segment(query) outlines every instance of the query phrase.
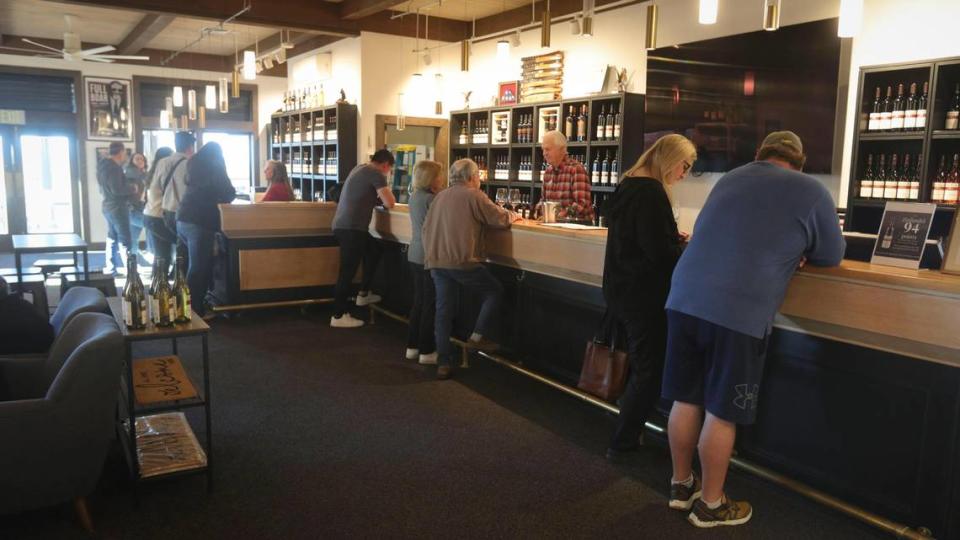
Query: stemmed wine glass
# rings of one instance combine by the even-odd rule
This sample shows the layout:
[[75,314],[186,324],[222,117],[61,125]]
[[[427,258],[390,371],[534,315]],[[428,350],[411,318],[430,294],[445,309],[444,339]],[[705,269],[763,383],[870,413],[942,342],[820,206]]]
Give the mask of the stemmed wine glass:
[[507,192],[506,188],[498,188],[495,197],[495,201],[500,207],[504,207],[507,201]]
[[520,207],[521,201],[521,195],[519,189],[510,189],[509,194],[509,202],[512,210],[516,211]]

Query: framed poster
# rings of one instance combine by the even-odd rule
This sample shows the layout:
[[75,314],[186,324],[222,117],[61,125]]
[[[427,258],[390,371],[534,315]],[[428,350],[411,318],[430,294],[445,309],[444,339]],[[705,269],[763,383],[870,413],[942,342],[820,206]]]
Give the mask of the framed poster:
[[910,203],[888,202],[885,207],[872,258],[871,263],[905,268],[918,269],[937,205],[929,203]]
[[84,77],[84,84],[86,100],[87,138],[91,140],[126,141],[132,140],[132,114],[131,83],[130,79],[120,79],[93,77]]
[[515,104],[518,102],[519,90],[519,81],[511,81],[509,82],[503,82],[499,83],[498,101],[499,105],[504,105]]
[[942,272],[952,274],[956,274],[960,275],[960,212],[955,212],[950,234],[947,236],[945,250],[943,258]]

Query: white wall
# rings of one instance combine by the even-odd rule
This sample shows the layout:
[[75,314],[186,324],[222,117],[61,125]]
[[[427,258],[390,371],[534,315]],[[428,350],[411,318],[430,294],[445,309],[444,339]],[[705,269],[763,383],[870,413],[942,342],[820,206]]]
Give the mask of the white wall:
[[[72,62],[59,59],[51,59],[26,56],[0,54],[0,65],[73,71],[79,71],[85,76],[96,76],[132,79],[133,76],[163,77],[197,80],[208,80],[215,81],[223,74],[206,71],[173,69],[125,64],[113,64],[90,62]],[[82,187],[85,192],[91,235],[88,242],[104,242],[106,234],[106,223],[100,210],[101,200],[96,180],[96,148],[107,145],[104,141],[84,141],[86,171]],[[270,115],[277,107],[286,88],[285,79],[274,77],[258,77],[256,81],[243,81],[258,86],[258,114],[257,125],[262,126],[270,122]],[[264,145],[257,140],[262,163],[265,150]]]
[[880,64],[928,60],[943,57],[960,56],[960,38],[957,34],[960,17],[960,0],[914,0],[907,2],[892,0],[865,0],[863,24],[860,35],[853,41],[846,124],[847,130],[843,143],[843,158],[841,195],[839,206],[845,206],[849,173],[851,166],[853,135],[859,99],[857,95],[860,68]]

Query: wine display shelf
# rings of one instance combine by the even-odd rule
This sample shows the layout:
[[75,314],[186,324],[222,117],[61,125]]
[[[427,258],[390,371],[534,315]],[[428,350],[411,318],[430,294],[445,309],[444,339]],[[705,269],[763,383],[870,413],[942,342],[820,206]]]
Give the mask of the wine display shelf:
[[[859,197],[860,182],[865,176],[869,156],[898,154],[901,159],[908,153],[913,161],[917,156],[921,158],[919,200],[905,202],[932,202],[931,197],[933,178],[936,174],[941,156],[960,153],[960,130],[945,130],[946,115],[953,99],[955,85],[960,82],[960,56],[917,62],[869,66],[860,69],[858,92],[859,99],[850,172],[848,182],[847,211],[843,228],[848,231],[874,234],[878,232],[886,200]],[[903,83],[908,90],[911,83],[917,83],[918,94],[922,93],[923,83],[929,83],[929,90],[926,108],[926,124],[923,129],[914,131],[867,131],[869,115],[872,110],[876,87],[881,87],[881,100],[885,95],[886,86],[891,86],[895,96],[898,83]],[[948,235],[956,205],[939,203],[930,233],[930,239]],[[947,158],[948,169],[951,159]]]
[[[520,189],[522,194],[529,196],[531,205],[536,205],[542,195],[543,184],[540,178],[544,160],[539,141],[544,130],[544,122],[540,119],[558,109],[557,130],[564,132],[564,120],[573,106],[578,113],[584,105],[586,109],[585,133],[589,135],[584,141],[568,141],[568,153],[582,162],[590,180],[593,159],[617,156],[619,175],[635,163],[644,149],[644,121],[645,95],[632,93],[619,93],[567,99],[555,101],[452,111],[450,118],[450,163],[458,159],[469,158],[486,163],[489,179],[484,181],[481,186],[492,200],[497,188]],[[491,142],[473,144],[473,127],[482,121],[490,130],[488,137],[494,137],[494,114],[508,112],[510,118],[507,141],[502,144]],[[598,116],[604,111],[613,108],[620,112],[620,136],[613,140],[598,140],[597,131]],[[615,189],[616,184],[591,184],[594,207],[598,208]],[[531,142],[518,142],[517,123],[524,116],[533,120],[529,129]],[[495,165],[501,158],[510,162],[508,180],[493,180]],[[532,164],[531,180],[519,180],[519,167],[522,160]],[[465,145],[459,141],[461,125],[466,123],[468,141]]]
[[[338,104],[330,106],[271,114],[269,158],[281,161],[285,164],[295,191],[299,191],[302,201],[326,200],[328,192],[334,184],[343,180],[357,164],[357,134],[358,114],[356,104]],[[329,173],[322,172],[327,165],[326,159],[332,158],[336,161]],[[315,124],[323,129],[314,130]],[[295,167],[297,158],[300,166]]]

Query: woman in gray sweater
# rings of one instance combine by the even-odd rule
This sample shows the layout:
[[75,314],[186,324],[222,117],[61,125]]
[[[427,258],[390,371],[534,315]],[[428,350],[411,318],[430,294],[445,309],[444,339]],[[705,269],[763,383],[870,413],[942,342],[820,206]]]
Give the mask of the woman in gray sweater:
[[409,213],[412,229],[411,241],[408,252],[408,258],[414,282],[414,296],[409,321],[408,343],[405,356],[409,360],[419,359],[419,364],[437,364],[437,357],[434,334],[435,310],[435,293],[434,284],[429,271],[424,269],[424,251],[422,241],[422,229],[429,207],[435,196],[445,185],[442,165],[434,161],[424,160],[419,162],[414,166],[412,187],[413,192],[409,200]]

